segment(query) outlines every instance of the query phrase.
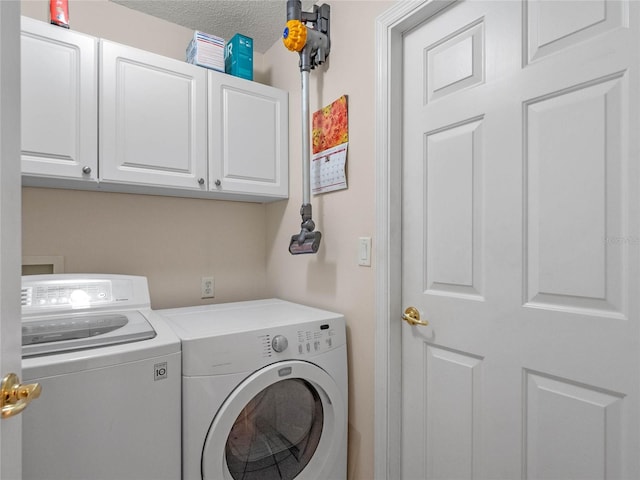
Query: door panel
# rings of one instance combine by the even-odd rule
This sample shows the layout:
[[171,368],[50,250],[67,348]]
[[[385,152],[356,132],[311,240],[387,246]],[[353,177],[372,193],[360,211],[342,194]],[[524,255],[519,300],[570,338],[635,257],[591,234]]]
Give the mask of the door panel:
[[482,231],[482,185],[480,178],[482,167],[481,155],[482,119],[474,120],[451,126],[426,134],[426,212],[427,218],[425,235],[426,279],[425,289],[431,293],[457,296],[464,295],[481,299],[482,267],[481,239],[476,236]]
[[206,190],[207,163],[206,124],[206,69],[105,40],[100,41],[100,134],[100,176],[102,181],[176,187],[200,191]]
[[527,196],[524,209],[527,228],[525,247],[527,254],[526,278],[527,282],[527,302],[540,307],[557,308],[572,311],[588,308],[598,309],[624,319],[622,299],[624,252],[608,243],[625,228],[622,208],[625,202],[620,191],[625,170],[621,132],[624,120],[624,106],[628,101],[628,82],[626,76],[617,73],[613,78],[598,79],[581,86],[552,94],[525,104],[525,155]]
[[[89,36],[50,25],[26,17],[22,18],[21,57],[22,169],[24,173],[40,176],[49,176],[96,181],[98,173],[98,113],[97,40]],[[90,173],[82,172],[88,168]]]
[[621,27],[628,27],[629,1],[621,1],[591,0],[574,2],[566,1],[552,1],[533,0],[525,2],[525,31],[528,61],[531,62],[576,44],[581,41],[592,38],[602,33]]
[[426,50],[427,84],[427,101],[429,102],[441,97],[480,83],[484,80],[483,44],[484,34],[484,21],[479,19],[449,35]]
[[619,439],[623,437],[622,430],[624,395],[597,389],[559,378],[555,378],[525,370],[526,405],[525,428],[524,436],[526,443],[526,478],[545,479],[570,478],[590,479],[611,478],[620,478],[621,470],[621,452]]
[[226,192],[256,194],[286,198],[288,191],[288,144],[287,140],[288,118],[288,98],[287,93],[269,86],[210,71],[208,79],[210,107],[208,111],[209,129],[209,159],[211,167],[209,173],[210,188]]
[[475,446],[479,439],[480,423],[480,403],[479,390],[482,359],[459,352],[448,350],[432,345],[425,345],[425,368],[427,380],[427,395],[432,401],[426,405],[426,442],[427,448],[426,463],[428,478],[469,479],[473,478],[476,451]]
[[403,307],[416,306],[429,327],[403,325],[402,478],[442,478],[640,478],[639,449],[639,272],[638,142],[631,133],[638,129],[638,6],[633,2],[474,2],[457,2],[404,36],[403,165]]

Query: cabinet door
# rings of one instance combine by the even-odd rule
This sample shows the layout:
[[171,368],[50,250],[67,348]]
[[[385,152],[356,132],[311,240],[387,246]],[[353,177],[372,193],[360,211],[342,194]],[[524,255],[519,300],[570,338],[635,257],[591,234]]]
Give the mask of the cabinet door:
[[206,191],[207,162],[206,157],[206,71],[199,67],[183,62],[111,42],[101,39],[100,60],[100,176],[102,181],[157,186]]
[[95,181],[97,177],[97,39],[89,36],[57,27],[22,16],[21,49],[21,88],[22,170],[27,176],[89,180]]
[[210,168],[209,183],[211,189],[226,193],[236,193],[260,196],[265,201],[288,197],[288,92],[228,75],[209,71],[209,152]]

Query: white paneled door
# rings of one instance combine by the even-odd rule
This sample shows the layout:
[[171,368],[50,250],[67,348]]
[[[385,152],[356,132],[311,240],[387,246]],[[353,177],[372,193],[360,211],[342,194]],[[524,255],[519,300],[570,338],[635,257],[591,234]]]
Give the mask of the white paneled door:
[[[21,235],[20,144],[20,1],[0,1],[0,379],[10,373],[21,374],[20,310],[20,266],[21,262],[20,245]],[[7,418],[0,418],[0,480],[21,480],[22,427],[20,414]],[[3,405],[3,416],[5,417],[5,409]]]
[[402,479],[640,479],[640,330],[640,231],[639,34],[640,3],[631,1],[528,1],[472,1],[455,3],[411,31],[404,37],[403,164],[403,308],[415,306],[429,326],[403,325]]

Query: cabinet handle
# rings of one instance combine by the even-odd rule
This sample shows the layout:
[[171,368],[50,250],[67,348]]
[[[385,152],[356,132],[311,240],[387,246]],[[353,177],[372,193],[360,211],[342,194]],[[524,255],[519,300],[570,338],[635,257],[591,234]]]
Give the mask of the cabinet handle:
[[204,185],[205,181],[205,179],[201,177],[201,178],[198,179],[198,184],[200,185]]
[[221,182],[218,178],[215,182],[215,186],[220,187],[221,183]]
[[85,174],[90,174],[92,170],[91,167],[87,166],[85,166],[82,168],[82,172]]

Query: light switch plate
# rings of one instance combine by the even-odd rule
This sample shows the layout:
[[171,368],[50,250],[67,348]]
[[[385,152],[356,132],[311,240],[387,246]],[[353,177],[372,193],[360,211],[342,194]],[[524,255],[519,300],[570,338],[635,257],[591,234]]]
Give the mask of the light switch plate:
[[371,266],[371,237],[359,237],[358,242],[358,265],[363,266]]

